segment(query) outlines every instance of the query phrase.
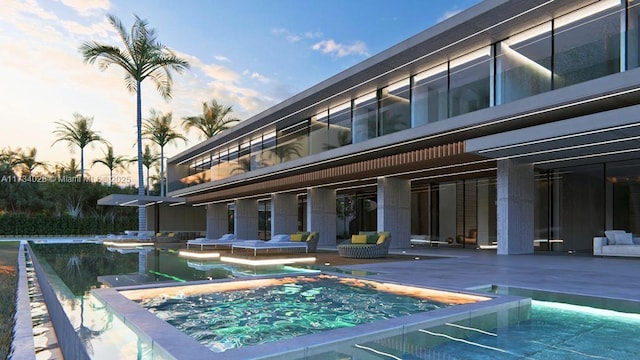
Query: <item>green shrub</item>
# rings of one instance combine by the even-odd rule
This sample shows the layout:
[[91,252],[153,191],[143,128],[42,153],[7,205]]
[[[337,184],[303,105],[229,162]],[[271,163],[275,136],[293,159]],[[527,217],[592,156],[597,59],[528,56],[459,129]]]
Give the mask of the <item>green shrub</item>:
[[64,216],[59,217],[43,214],[33,214],[16,213],[0,215],[0,235],[89,235],[113,233],[118,233],[130,229],[136,229],[138,220],[136,216],[119,216],[115,217],[99,216],[78,217]]

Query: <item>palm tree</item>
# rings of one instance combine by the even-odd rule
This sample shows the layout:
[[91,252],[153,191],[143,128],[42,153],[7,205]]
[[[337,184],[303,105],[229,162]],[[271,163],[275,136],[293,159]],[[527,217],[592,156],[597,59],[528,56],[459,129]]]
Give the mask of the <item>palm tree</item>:
[[69,164],[60,163],[56,164],[54,172],[52,175],[56,176],[59,178],[66,178],[64,177],[73,178],[80,174],[80,170],[77,163],[75,158],[71,158]]
[[227,129],[233,124],[240,121],[239,119],[229,116],[232,111],[232,106],[226,106],[219,104],[216,100],[212,100],[210,106],[207,102],[203,102],[203,106],[202,115],[183,118],[183,128],[187,131],[191,128],[195,128],[201,132],[200,137],[210,138]]
[[[144,187],[142,153],[142,120],[141,83],[149,77],[155,84],[161,96],[167,100],[171,98],[171,90],[172,82],[171,71],[181,72],[189,67],[189,62],[177,56],[168,48],[158,41],[156,31],[148,26],[147,21],[141,19],[136,15],[129,34],[119,19],[112,15],[108,15],[108,20],[117,32],[124,45],[122,49],[92,41],[83,43],[80,48],[85,63],[93,64],[98,60],[98,65],[101,70],[105,70],[112,64],[119,66],[125,70],[125,84],[128,90],[136,93],[137,109],[136,119],[137,131],[138,183],[138,195],[144,195]],[[146,211],[142,205],[139,209],[139,230],[146,230]]]
[[68,142],[71,149],[73,152],[73,146],[77,146],[81,149],[80,168],[81,181],[84,182],[84,148],[91,143],[96,141],[108,144],[108,142],[101,137],[94,131],[91,128],[93,121],[93,117],[85,117],[78,113],[73,113],[74,121],[72,122],[60,121],[56,122],[58,128],[53,133],[59,137],[54,142],[51,146],[60,141],[64,141]]
[[[146,176],[146,195],[150,195],[150,169],[160,158],[160,154],[156,152],[152,152],[149,145],[145,145],[142,160],[143,158],[143,165],[146,170],[147,175]],[[138,162],[137,158],[135,159],[129,160],[129,162]]]
[[16,163],[22,166],[21,173],[22,176],[30,176],[34,170],[38,167],[43,168],[46,172],[47,167],[46,163],[42,162],[36,160],[37,149],[34,147],[25,151],[20,151],[17,155]]
[[170,112],[165,114],[156,111],[152,109],[150,118],[144,120],[142,136],[146,139],[150,140],[160,146],[160,196],[165,196],[164,175],[164,146],[176,140],[181,139],[186,143],[187,139],[183,134],[178,133],[173,129],[171,124],[172,120],[172,113]]
[[93,160],[92,165],[99,163],[104,165],[108,167],[110,171],[109,186],[112,186],[113,175],[113,171],[118,168],[127,169],[124,165],[126,161],[125,157],[121,156],[114,156],[113,150],[113,146],[108,146],[103,158]]

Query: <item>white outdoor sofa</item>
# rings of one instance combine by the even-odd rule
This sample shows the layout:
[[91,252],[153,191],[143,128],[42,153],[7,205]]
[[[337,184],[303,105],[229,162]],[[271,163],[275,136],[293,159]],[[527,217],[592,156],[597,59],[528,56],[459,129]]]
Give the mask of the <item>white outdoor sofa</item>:
[[187,241],[187,249],[191,245],[199,245],[202,251],[204,246],[230,246],[241,241],[236,240],[235,234],[226,234],[219,238],[220,239],[199,238]]
[[640,257],[640,237],[632,237],[634,235],[623,230],[607,230],[605,233],[605,237],[594,237],[593,242],[593,252],[594,256],[611,256],[634,257]]

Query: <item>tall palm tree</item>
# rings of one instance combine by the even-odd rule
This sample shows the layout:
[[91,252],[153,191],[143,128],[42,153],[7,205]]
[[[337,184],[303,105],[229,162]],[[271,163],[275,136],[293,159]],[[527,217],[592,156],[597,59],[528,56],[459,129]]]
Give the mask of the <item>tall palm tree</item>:
[[21,151],[17,154],[17,158],[16,162],[22,167],[21,172],[21,176],[30,176],[37,167],[40,167],[46,171],[47,170],[47,166],[45,162],[36,161],[37,148],[33,147],[25,151]]
[[164,114],[152,109],[150,118],[144,120],[142,136],[146,139],[150,140],[160,146],[160,196],[165,196],[164,175],[164,146],[179,139],[187,142],[187,138],[183,135],[175,131],[172,127],[172,114],[171,112]]
[[[94,41],[84,42],[80,48],[85,63],[93,64],[97,61],[100,69],[104,70],[113,64],[125,69],[125,84],[128,90],[136,93],[137,109],[136,119],[137,131],[138,181],[138,195],[144,195],[144,185],[142,155],[142,119],[141,84],[145,79],[149,78],[154,82],[159,93],[167,100],[171,98],[172,82],[171,71],[181,72],[190,66],[187,61],[177,56],[168,48],[158,41],[155,29],[149,28],[147,22],[134,15],[135,20],[129,34],[119,19],[112,15],[108,15],[108,20],[115,29],[124,44],[122,49],[114,46],[102,44]],[[146,230],[146,211],[142,205],[139,209],[139,230]]]
[[232,106],[224,106],[213,99],[210,106],[207,102],[203,102],[203,106],[202,115],[187,117],[183,118],[183,128],[187,131],[193,127],[201,132],[200,137],[210,138],[227,129],[235,123],[240,121],[239,119],[231,116]]
[[[157,151],[152,152],[149,145],[145,145],[142,160],[143,158],[143,165],[146,170],[146,195],[150,195],[150,169],[155,163],[159,161],[160,155]],[[129,162],[138,162],[137,158],[135,159],[129,160]]]
[[108,145],[106,154],[105,152],[103,158],[92,160],[92,166],[99,163],[107,166],[110,172],[109,182],[109,186],[112,186],[113,175],[113,171],[119,168],[126,169],[124,165],[127,160],[124,156],[114,156],[113,147]]
[[107,144],[109,143],[105,140],[96,132],[90,129],[93,123],[93,117],[85,117],[78,113],[73,114],[74,119],[72,122],[62,121],[55,122],[59,126],[53,133],[58,136],[58,137],[51,146],[60,141],[67,141],[72,151],[74,146],[78,146],[81,152],[80,163],[80,169],[81,181],[84,182],[84,148],[91,143],[97,141]]

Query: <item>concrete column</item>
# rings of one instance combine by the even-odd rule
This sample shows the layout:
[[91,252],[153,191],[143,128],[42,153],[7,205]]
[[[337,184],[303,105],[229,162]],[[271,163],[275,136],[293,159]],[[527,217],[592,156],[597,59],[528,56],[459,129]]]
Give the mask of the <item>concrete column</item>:
[[228,213],[228,205],[225,203],[218,203],[216,204],[210,204],[206,205],[206,237],[210,239],[218,239],[224,234],[228,233],[228,227],[229,222]]
[[534,173],[533,164],[523,164],[510,160],[498,160],[497,165],[497,223],[498,255],[523,254],[530,254],[534,252]]
[[234,231],[237,239],[248,240],[255,240],[259,238],[258,203],[256,199],[244,199],[240,200],[235,200]]
[[298,209],[297,194],[271,194],[271,232],[272,236],[278,234],[290,234],[295,233],[298,229]]
[[319,233],[319,246],[335,246],[337,237],[336,193],[334,189],[320,188],[312,188],[307,190],[307,231],[315,231]]
[[391,233],[391,248],[410,248],[411,218],[411,185],[409,180],[394,178],[378,178],[377,185],[377,225],[378,231],[387,231]]

